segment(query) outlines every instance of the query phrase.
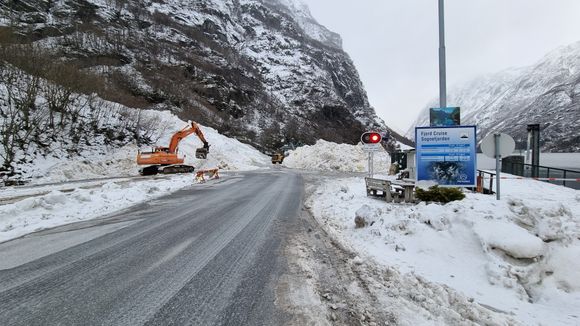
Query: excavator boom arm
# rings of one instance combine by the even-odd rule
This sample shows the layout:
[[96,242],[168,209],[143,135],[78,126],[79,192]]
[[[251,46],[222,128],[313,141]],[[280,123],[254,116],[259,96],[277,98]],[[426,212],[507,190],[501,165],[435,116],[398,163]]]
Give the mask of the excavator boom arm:
[[181,140],[195,132],[198,137],[204,144],[204,148],[210,148],[200,128],[195,122],[191,121],[191,125],[182,129],[174,134],[171,139],[169,146],[169,153],[175,153],[179,144]]

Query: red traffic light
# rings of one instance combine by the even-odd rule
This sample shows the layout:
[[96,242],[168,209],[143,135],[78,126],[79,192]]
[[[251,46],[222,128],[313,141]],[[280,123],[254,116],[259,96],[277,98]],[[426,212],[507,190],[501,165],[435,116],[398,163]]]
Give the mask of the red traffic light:
[[361,139],[362,143],[367,144],[375,144],[380,143],[380,142],[382,138],[380,134],[375,132],[365,132],[361,137]]

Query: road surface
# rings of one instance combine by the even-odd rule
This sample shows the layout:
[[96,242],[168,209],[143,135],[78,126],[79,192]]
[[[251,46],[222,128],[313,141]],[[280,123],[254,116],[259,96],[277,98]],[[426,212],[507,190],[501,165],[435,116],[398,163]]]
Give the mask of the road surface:
[[289,171],[270,171],[233,174],[216,182],[193,186],[110,218],[67,226],[39,233],[0,245],[0,325],[245,325],[284,324],[290,317],[276,306],[275,285],[278,277],[287,271],[287,265],[280,251],[281,244],[294,232],[288,226],[299,216],[303,194],[302,176]]

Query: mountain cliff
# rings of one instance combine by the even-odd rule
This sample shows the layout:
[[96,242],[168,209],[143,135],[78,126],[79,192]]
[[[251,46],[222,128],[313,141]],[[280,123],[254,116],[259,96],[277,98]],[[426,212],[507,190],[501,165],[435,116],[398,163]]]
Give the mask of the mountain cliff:
[[[144,0],[10,0],[0,3],[0,42],[11,45],[32,44],[43,57],[78,69],[91,76],[82,80],[83,92],[96,94],[105,99],[131,107],[171,110],[185,120],[195,120],[265,150],[274,148],[287,141],[314,143],[318,138],[338,142],[355,143],[363,130],[373,128],[383,129],[387,128],[371,106],[352,60],[342,49],[340,36],[317,23],[305,5],[297,0]],[[18,60],[6,60],[17,67]]]
[[[507,70],[494,74],[477,78],[450,90],[447,101],[452,106],[460,106],[462,124],[477,124],[480,140],[490,132],[499,131],[509,134],[514,137],[520,148],[524,148],[527,138],[526,124],[539,123],[541,126],[541,145],[543,150],[554,152],[580,152],[580,134],[578,130],[580,123],[580,41],[551,52],[535,64],[529,67]],[[423,111],[407,135],[413,136],[415,126],[424,126],[429,124],[428,108],[437,106],[437,102],[433,101]]]

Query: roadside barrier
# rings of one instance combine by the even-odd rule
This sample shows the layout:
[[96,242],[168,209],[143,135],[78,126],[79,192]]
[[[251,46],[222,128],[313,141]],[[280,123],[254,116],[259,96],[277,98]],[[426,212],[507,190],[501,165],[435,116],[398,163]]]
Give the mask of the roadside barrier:
[[205,176],[206,175],[208,175],[209,179],[219,179],[219,168],[215,168],[213,169],[199,170],[196,172],[195,181],[199,183],[202,183],[206,181]]
[[542,181],[573,181],[580,182],[580,178],[550,178],[532,177],[500,177],[500,179],[530,179]]

